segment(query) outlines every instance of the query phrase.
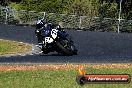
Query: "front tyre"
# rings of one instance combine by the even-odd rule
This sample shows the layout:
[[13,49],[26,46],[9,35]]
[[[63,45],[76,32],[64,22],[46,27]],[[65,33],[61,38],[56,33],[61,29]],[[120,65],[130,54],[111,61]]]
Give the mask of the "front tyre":
[[56,42],[57,47],[58,45],[59,51],[59,52],[65,55],[73,55],[77,54],[77,51],[74,45],[67,40],[65,40],[61,39],[61,40]]

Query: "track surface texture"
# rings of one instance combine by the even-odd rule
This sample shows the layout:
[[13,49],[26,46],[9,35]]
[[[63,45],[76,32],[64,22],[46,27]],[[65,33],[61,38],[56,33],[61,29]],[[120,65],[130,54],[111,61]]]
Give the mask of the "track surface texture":
[[[132,61],[132,34],[123,33],[121,34],[106,32],[100,32],[84,31],[66,30],[66,32],[67,32],[72,36],[76,46],[77,46],[78,51],[78,55],[70,56],[61,56],[55,53],[49,54],[47,55],[37,54],[22,56],[20,55],[8,57],[4,56],[5,57],[0,57],[0,63],[131,63]],[[34,32],[35,28],[29,27],[25,27],[10,25],[0,24],[0,38],[3,39],[13,40],[32,44],[37,45],[37,39],[35,36]]]

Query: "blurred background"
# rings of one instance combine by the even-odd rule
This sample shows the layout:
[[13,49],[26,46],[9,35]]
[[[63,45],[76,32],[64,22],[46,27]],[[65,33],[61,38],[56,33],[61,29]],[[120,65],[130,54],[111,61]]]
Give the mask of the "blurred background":
[[66,28],[78,30],[100,31],[107,32],[118,32],[118,30],[121,32],[126,32],[131,33],[132,31],[132,1],[130,0],[1,0],[0,3],[0,23],[9,24],[19,25],[23,25],[34,26],[36,21],[38,17],[44,17],[47,22],[58,23],[60,23],[63,28]]

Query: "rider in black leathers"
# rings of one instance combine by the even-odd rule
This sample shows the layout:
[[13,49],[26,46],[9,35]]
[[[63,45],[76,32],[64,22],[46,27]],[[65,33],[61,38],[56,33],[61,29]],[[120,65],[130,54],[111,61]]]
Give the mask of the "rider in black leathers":
[[[39,46],[42,47],[42,51],[45,51],[45,54],[47,51],[47,54],[50,50],[47,49],[40,45],[43,45],[43,39],[48,36],[44,34],[49,34],[49,30],[50,31],[55,28],[56,29],[58,30],[58,34],[57,32],[58,36],[62,36],[60,37],[63,38],[65,41],[65,39],[68,40],[72,45],[73,43],[72,39],[71,41],[71,36],[70,36],[62,29],[60,25],[57,24],[47,23],[43,20],[45,19],[39,19],[36,24],[36,28],[35,33],[38,39]],[[75,53],[73,54],[77,54],[77,49],[74,50]]]
[[57,28],[59,32],[58,34],[64,33],[63,34],[62,38],[63,37],[65,37],[67,35],[65,31],[63,30],[62,30],[61,26],[57,24],[47,23],[43,20],[45,19],[38,19],[37,23],[36,24],[36,28],[35,33],[38,39],[38,43],[41,44],[42,44],[42,38],[46,36],[44,34],[46,33],[42,33],[46,31],[44,30],[50,30],[54,28]]

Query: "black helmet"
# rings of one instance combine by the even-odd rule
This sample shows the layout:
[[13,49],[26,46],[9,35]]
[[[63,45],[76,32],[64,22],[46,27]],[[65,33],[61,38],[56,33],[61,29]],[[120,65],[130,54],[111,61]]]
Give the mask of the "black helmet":
[[36,23],[36,29],[40,29],[40,28],[44,27],[45,23],[44,19],[42,18],[38,18],[37,22]]

